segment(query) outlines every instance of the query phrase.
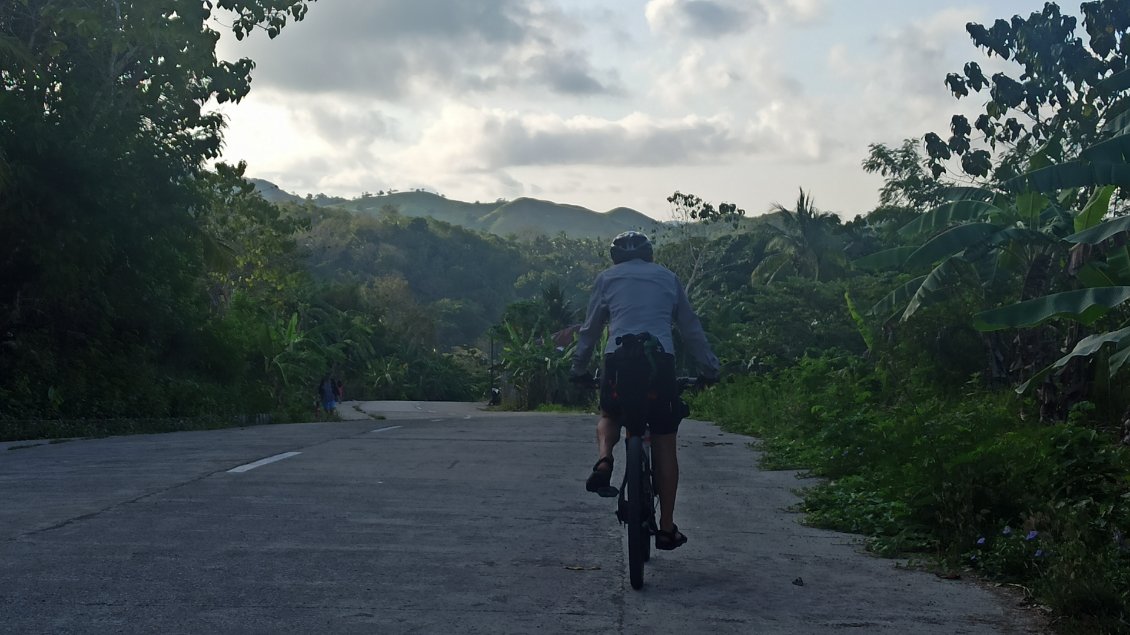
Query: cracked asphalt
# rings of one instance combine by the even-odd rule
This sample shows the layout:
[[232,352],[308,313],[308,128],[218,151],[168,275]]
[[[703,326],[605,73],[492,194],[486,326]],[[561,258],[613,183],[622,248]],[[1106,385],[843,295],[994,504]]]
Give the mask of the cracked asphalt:
[[1008,596],[976,584],[946,580],[862,553],[855,537],[803,526],[789,509],[797,500],[793,490],[804,485],[792,472],[761,472],[745,437],[722,432],[707,422],[685,421],[680,438],[682,481],[676,520],[691,540],[683,549],[653,555],[640,592],[626,582],[622,532],[613,515],[613,502],[583,492],[583,479],[595,458],[591,415],[482,412],[475,404],[348,401],[340,410],[349,421],[40,443],[0,444],[0,632],[9,633],[609,633],[1041,633],[1037,623]]

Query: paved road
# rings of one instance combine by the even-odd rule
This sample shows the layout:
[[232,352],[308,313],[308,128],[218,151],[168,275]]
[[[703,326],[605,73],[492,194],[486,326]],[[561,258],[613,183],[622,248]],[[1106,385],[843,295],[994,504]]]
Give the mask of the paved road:
[[850,536],[803,527],[787,510],[799,481],[789,472],[758,472],[746,439],[698,422],[686,422],[680,441],[684,480],[677,519],[691,541],[677,552],[656,554],[646,572],[646,587],[631,591],[624,568],[621,530],[613,518],[611,502],[584,493],[582,481],[593,459],[591,416],[484,413],[466,404],[345,403],[346,422],[285,425],[0,447],[0,633],[748,633],[1034,633],[1012,602],[976,586],[894,568],[893,562],[862,554]]

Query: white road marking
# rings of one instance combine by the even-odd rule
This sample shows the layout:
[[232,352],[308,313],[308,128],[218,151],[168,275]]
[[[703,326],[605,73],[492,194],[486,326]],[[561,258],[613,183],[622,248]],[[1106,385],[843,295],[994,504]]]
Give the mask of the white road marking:
[[230,473],[242,473],[265,465],[301,454],[301,452],[287,452],[264,458],[257,461],[236,467],[227,471]]
[[372,433],[381,432],[400,428],[403,426],[392,426],[388,427],[372,430],[369,432]]

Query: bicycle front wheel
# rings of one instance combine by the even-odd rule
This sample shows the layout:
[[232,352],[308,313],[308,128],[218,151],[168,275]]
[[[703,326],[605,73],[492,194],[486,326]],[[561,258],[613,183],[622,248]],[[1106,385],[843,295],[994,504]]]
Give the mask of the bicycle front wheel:
[[627,519],[628,565],[630,582],[633,589],[640,589],[643,584],[644,550],[648,548],[647,533],[643,511],[644,507],[643,450],[642,441],[637,435],[627,439],[626,474],[627,478],[625,495],[627,507]]

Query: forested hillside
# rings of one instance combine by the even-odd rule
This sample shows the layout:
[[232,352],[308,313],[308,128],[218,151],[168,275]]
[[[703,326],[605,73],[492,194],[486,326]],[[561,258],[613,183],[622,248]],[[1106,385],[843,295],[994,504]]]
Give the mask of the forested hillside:
[[[485,231],[500,236],[530,239],[539,236],[555,236],[561,233],[572,238],[593,238],[608,239],[623,231],[631,230],[656,231],[664,223],[630,208],[620,207],[601,213],[580,206],[522,197],[512,201],[500,199],[492,203],[468,202],[453,200],[431,192],[415,191],[365,193],[359,198],[346,200],[319,195],[308,200],[317,205],[378,216],[393,212],[406,217],[429,218],[468,229]],[[304,199],[280,189],[277,185],[261,179],[251,179],[262,196],[271,202],[298,202]]]

